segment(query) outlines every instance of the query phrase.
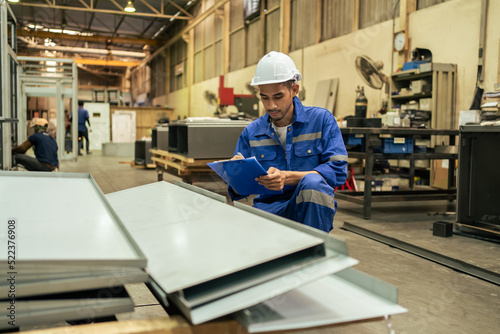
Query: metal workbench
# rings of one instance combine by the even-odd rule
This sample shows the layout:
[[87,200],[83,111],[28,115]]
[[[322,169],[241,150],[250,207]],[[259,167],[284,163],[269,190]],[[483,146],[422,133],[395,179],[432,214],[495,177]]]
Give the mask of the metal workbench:
[[[335,196],[340,199],[363,205],[363,216],[366,220],[371,218],[371,206],[372,202],[406,201],[443,199],[452,200],[456,197],[456,188],[454,184],[454,168],[448,168],[448,189],[414,190],[415,160],[432,160],[436,159],[449,160],[449,166],[454,166],[455,161],[458,157],[458,153],[441,153],[431,152],[421,153],[399,154],[375,153],[374,148],[381,146],[381,135],[387,135],[403,137],[434,136],[440,140],[447,139],[449,146],[454,146],[459,130],[433,129],[405,128],[340,128],[343,135],[355,134],[364,135],[364,152],[347,151],[349,158],[355,158],[365,160],[364,177],[365,186],[363,191],[352,192],[344,191],[337,191]],[[375,161],[380,160],[391,160],[389,159],[404,160],[409,160],[409,191],[372,191],[373,171]]]

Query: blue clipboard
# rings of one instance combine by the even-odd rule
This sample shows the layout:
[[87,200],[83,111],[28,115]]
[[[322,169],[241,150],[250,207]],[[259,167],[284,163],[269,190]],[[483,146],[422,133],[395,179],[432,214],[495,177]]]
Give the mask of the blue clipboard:
[[249,157],[251,158],[232,160],[218,161],[206,164],[212,169],[240,195],[246,196],[254,194],[279,194],[284,193],[281,191],[276,191],[270,190],[261,185],[254,179],[263,175],[267,175],[267,171],[262,166],[255,157]]

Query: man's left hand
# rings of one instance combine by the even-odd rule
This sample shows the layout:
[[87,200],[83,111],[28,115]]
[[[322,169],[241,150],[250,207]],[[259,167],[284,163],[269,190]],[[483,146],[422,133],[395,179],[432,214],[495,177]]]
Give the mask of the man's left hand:
[[278,169],[274,167],[270,167],[267,172],[267,175],[263,175],[255,179],[261,185],[262,185],[268,189],[271,190],[279,191],[283,189],[285,184],[286,178],[286,172]]

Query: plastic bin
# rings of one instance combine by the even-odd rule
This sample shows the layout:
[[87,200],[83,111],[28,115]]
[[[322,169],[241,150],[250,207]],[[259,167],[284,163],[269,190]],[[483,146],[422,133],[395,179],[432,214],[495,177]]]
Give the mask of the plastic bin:
[[363,145],[364,143],[364,135],[359,136],[359,135],[354,134],[350,134],[347,136],[347,140],[346,145],[350,145],[354,146],[359,145]]
[[413,138],[382,138],[382,145],[381,149],[382,153],[397,154],[409,154],[413,153]]
[[346,135],[343,135],[343,137],[344,143],[347,149],[351,151],[364,152],[365,146],[365,135],[355,134],[350,134]]

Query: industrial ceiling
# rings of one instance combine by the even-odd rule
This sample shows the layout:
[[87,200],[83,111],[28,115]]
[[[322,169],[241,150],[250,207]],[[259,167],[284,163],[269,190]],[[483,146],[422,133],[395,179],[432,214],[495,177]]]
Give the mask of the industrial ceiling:
[[[17,2],[8,2],[17,20],[18,46],[18,55],[36,55],[108,60],[141,61],[164,43],[172,34],[173,23],[182,21],[187,23],[194,17],[190,14],[190,10],[197,0],[137,0],[133,1],[121,0],[21,0]],[[126,6],[135,8],[134,12],[125,12]]]

